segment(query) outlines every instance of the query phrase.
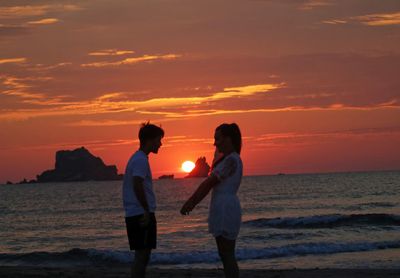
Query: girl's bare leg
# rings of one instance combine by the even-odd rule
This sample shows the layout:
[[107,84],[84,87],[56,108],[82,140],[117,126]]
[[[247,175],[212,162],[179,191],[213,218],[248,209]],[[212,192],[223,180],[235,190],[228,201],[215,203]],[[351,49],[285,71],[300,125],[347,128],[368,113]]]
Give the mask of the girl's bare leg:
[[218,252],[223,264],[224,268],[225,277],[234,278],[238,278],[239,276],[239,270],[235,255],[235,247],[236,241],[227,239],[222,236],[218,236],[217,238],[216,236],[216,241],[218,249]]

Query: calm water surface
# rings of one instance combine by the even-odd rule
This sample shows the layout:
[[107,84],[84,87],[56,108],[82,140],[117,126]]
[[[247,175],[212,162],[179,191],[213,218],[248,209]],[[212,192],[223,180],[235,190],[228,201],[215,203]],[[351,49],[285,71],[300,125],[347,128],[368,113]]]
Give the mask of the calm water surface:
[[[243,209],[243,223],[237,245],[237,257],[242,268],[299,268],[322,267],[350,268],[400,268],[400,172],[352,173],[244,177],[239,194]],[[69,266],[93,264],[125,264],[131,262],[132,256],[128,249],[121,196],[122,181],[106,182],[10,185],[0,185],[0,265],[26,265]],[[196,267],[220,267],[214,240],[207,230],[208,197],[188,216],[180,216],[179,208],[203,179],[179,179],[174,180],[157,180],[154,184],[157,198],[158,246],[152,257],[152,266],[185,268]]]

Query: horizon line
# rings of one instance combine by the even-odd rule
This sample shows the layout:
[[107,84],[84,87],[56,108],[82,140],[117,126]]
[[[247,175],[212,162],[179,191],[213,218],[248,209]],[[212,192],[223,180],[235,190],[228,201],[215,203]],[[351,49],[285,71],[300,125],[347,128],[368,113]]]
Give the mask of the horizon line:
[[[341,174],[364,173],[368,173],[391,172],[400,172],[400,169],[390,169],[384,170],[386,169],[379,170],[373,169],[375,170],[358,170],[340,171],[324,172],[326,171],[320,172],[300,172],[290,173],[280,172],[273,174],[257,174],[243,175],[243,177],[262,177],[269,176],[267,177],[280,176],[284,176],[307,175],[318,175],[337,174]],[[118,181],[122,180],[100,180],[78,181],[70,181],[39,183],[40,182],[29,183],[30,179],[23,178],[20,182],[12,182],[12,184],[6,184],[12,181],[8,180],[4,183],[0,183],[0,186],[5,185],[23,185],[19,183],[25,179],[29,182],[22,184],[34,184],[67,183],[72,183],[81,182],[79,183],[88,182],[103,182]],[[188,178],[182,177],[176,178],[172,178],[175,180],[180,179],[178,180],[185,179],[204,179],[207,177],[194,177]],[[159,177],[152,180],[155,181],[159,180]],[[124,174],[117,174],[120,175]]]

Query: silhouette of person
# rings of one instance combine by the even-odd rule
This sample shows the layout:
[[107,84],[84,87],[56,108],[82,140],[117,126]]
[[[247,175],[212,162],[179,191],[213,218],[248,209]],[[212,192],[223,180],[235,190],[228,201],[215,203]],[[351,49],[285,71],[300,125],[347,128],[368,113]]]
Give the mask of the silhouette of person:
[[150,258],[151,250],[156,248],[157,236],[157,224],[155,215],[156,205],[155,195],[153,191],[151,170],[147,156],[151,153],[157,154],[159,149],[162,145],[161,140],[164,136],[164,129],[149,123],[142,124],[139,132],[140,148],[130,158],[126,167],[123,183],[123,202],[125,213],[125,219],[129,244],[131,250],[135,250],[135,256],[131,270],[132,277],[145,277],[146,268]]
[[230,124],[224,123],[216,128],[214,137],[215,141],[214,144],[218,152],[223,154],[222,159],[214,158],[213,167],[208,178],[202,182],[194,193],[186,202],[181,209],[181,214],[186,215],[212,190],[212,195],[210,204],[208,222],[209,232],[215,237],[219,255],[222,261],[224,268],[225,277],[234,278],[239,277],[239,270],[235,254],[236,239],[239,233],[241,222],[241,207],[237,194],[241,181],[243,168],[240,153],[242,144],[241,133],[238,125],[234,123]]

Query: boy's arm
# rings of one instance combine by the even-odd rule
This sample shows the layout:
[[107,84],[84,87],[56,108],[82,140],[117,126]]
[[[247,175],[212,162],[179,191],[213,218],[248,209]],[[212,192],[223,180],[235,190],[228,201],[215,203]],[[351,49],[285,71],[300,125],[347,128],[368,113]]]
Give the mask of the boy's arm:
[[143,209],[147,212],[149,211],[147,200],[145,195],[143,181],[145,180],[141,177],[137,176],[133,176],[133,187],[136,197],[141,205],[142,205]]
[[147,201],[144,190],[143,179],[143,178],[137,176],[133,176],[133,189],[137,199],[142,206],[144,210],[143,219],[142,217],[141,224],[142,226],[146,226],[149,224],[150,220],[149,213],[149,209]]

